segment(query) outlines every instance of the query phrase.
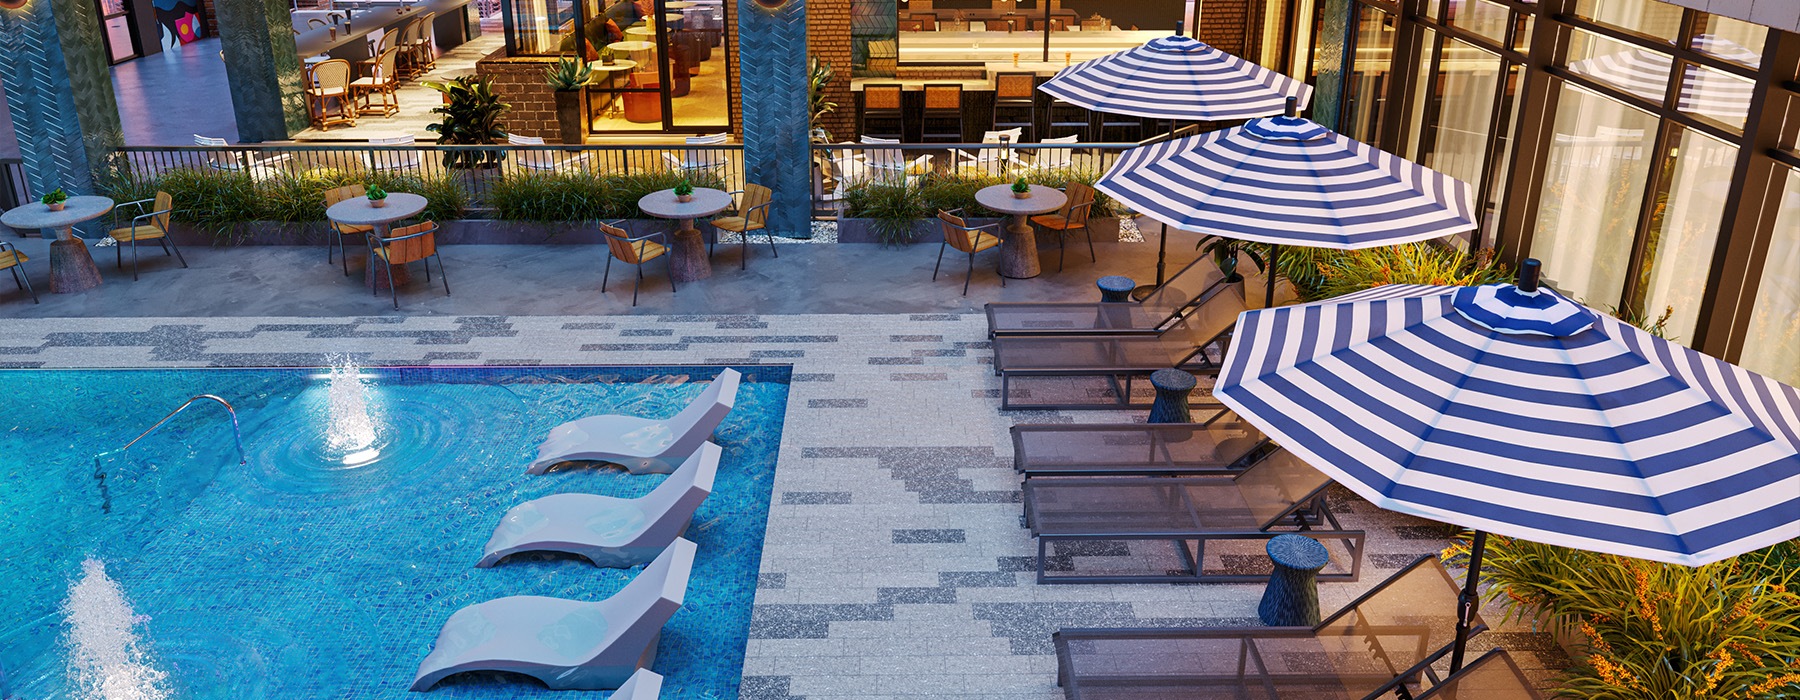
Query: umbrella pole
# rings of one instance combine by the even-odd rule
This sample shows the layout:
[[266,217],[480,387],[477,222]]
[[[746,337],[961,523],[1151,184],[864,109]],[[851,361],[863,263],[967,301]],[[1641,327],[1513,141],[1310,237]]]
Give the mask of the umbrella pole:
[[1464,588],[1459,596],[1456,634],[1450,662],[1449,673],[1453,674],[1462,668],[1468,636],[1479,604],[1478,589],[1479,573],[1486,544],[1487,532],[1476,530],[1471,545],[1467,576]]
[[1271,243],[1268,264],[1268,269],[1264,271],[1267,279],[1267,285],[1265,303],[1265,308],[1273,308],[1276,288],[1276,262],[1278,258],[1280,246]]
[[1156,269],[1156,280],[1154,284],[1139,286],[1132,291],[1131,295],[1134,300],[1141,301],[1163,285],[1165,272],[1167,231],[1166,223],[1159,222],[1160,234],[1158,257]]

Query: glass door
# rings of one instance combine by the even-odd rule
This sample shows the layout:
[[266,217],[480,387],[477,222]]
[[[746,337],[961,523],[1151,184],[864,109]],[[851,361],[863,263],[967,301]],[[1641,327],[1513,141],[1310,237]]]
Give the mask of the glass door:
[[138,57],[140,53],[137,48],[133,18],[126,0],[95,0],[102,27],[102,34],[107,45],[107,53],[110,63],[115,64]]
[[730,49],[724,0],[658,0],[653,4],[616,0],[590,21],[607,40],[594,64],[595,76],[589,91],[590,129],[592,133],[711,133],[729,130],[727,56]]

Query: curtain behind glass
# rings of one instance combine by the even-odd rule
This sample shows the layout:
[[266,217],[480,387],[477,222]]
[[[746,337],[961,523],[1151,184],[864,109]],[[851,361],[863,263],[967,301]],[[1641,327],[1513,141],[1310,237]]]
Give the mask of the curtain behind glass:
[[1542,260],[1545,277],[1559,289],[1592,305],[1608,309],[1621,301],[1654,144],[1657,121],[1652,115],[1565,83],[1561,92],[1531,255]]
[[1789,170],[1773,235],[1752,311],[1749,328],[1739,364],[1789,384],[1800,385],[1800,172]]
[[1637,298],[1632,305],[1647,318],[1659,318],[1666,308],[1673,310],[1665,330],[1670,338],[1690,343],[1693,338],[1723,215],[1738,148],[1685,128],[1665,170],[1665,183],[1653,201],[1656,207],[1644,250],[1645,265],[1641,265]]

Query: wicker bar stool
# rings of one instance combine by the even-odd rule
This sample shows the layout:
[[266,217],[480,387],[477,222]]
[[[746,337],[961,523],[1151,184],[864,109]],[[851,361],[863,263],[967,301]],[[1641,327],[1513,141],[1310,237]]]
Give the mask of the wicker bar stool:
[[920,121],[922,142],[937,142],[960,143],[964,141],[964,131],[963,86],[959,83],[928,83],[923,86],[924,108]]
[[904,120],[902,106],[903,87],[898,83],[866,84],[863,89],[863,106],[859,131],[861,135],[899,140],[903,138]]
[[995,98],[994,113],[991,130],[1002,131],[1017,128],[1022,130],[1021,142],[1030,142],[1038,140],[1035,129],[1036,119],[1036,76],[1031,73],[997,73],[995,77]]

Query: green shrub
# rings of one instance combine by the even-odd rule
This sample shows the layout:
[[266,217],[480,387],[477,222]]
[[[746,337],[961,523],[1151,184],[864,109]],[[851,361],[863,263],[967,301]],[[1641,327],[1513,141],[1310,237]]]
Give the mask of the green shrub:
[[[1696,568],[1490,536],[1482,570],[1490,599],[1504,598],[1510,618],[1530,618],[1541,613],[1559,628],[1576,632],[1584,642],[1583,657],[1561,679],[1560,697],[1598,700],[1736,699],[1771,700],[1800,696],[1800,591],[1793,590],[1800,571],[1800,543],[1790,541],[1732,559]],[[1452,558],[1466,558],[1466,546],[1452,547]]]
[[456,172],[429,178],[410,174],[380,173],[354,173],[324,167],[297,173],[285,172],[258,181],[249,174],[192,169],[170,170],[150,180],[110,179],[104,185],[108,195],[121,202],[153,197],[157,191],[168,191],[176,205],[175,219],[213,235],[216,244],[238,244],[251,232],[242,225],[259,222],[310,223],[325,221],[324,193],[328,190],[351,184],[375,185],[391,192],[412,192],[426,197],[429,203],[421,216],[440,221],[463,218],[469,207],[471,196]]
[[1492,250],[1480,250],[1473,255],[1435,243],[1426,242],[1345,251],[1282,245],[1276,265],[1278,273],[1292,282],[1305,301],[1324,299],[1387,284],[1476,285],[1513,281],[1512,275],[1506,266],[1497,262]]
[[[1020,179],[1030,184],[1061,188],[1072,180],[1091,185],[1099,175],[1087,170],[1067,168],[1031,172],[1011,179],[997,175],[965,171],[950,173],[933,173],[913,178],[905,185],[892,182],[871,181],[849,185],[845,193],[845,217],[873,219],[872,225],[883,244],[909,243],[915,230],[913,222],[935,216],[936,212],[962,210],[962,215],[971,218],[993,218],[1001,215],[980,205],[975,196],[980,189],[995,185],[1010,185]],[[1102,193],[1096,193],[1096,203],[1090,215],[1098,217],[1115,215],[1116,204]]]
[[883,245],[899,245],[911,242],[914,237],[916,221],[935,215],[936,210],[925,207],[919,186],[893,183],[883,184],[870,184],[849,189],[845,196],[845,214],[849,217],[871,219],[871,226]]

